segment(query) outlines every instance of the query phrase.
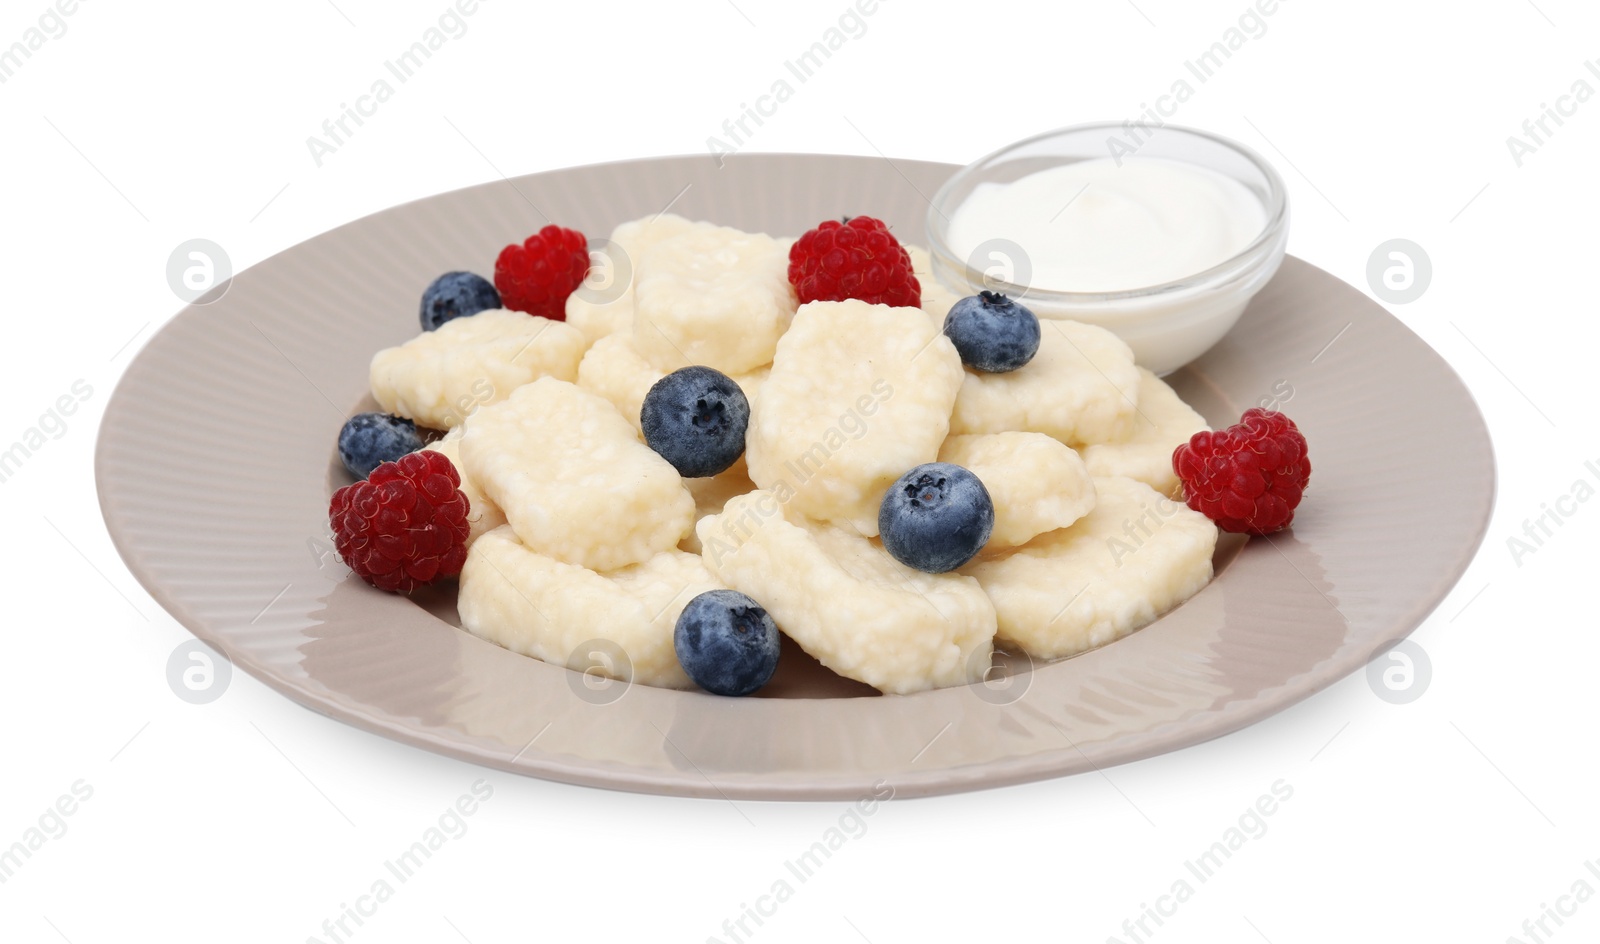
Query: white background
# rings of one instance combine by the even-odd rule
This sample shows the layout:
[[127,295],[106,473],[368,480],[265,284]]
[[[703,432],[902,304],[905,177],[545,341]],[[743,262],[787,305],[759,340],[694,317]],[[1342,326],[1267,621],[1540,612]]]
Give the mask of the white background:
[[[838,821],[845,804],[738,803],[642,797],[521,779],[405,748],[307,712],[241,674],[214,704],[187,705],[167,688],[166,657],[187,635],[122,568],[98,515],[90,469],[98,418],[131,354],[180,307],[164,278],[168,252],[193,236],[222,243],[239,269],[338,224],[403,201],[495,178],[597,161],[697,151],[839,17],[846,0],[708,0],[558,5],[486,0],[467,26],[319,169],[304,142],[439,18],[445,0],[288,0],[270,6],[192,2],[144,5],[89,0],[1,87],[4,325],[0,442],[11,443],[80,377],[94,389],[85,406],[0,489],[11,610],[0,674],[7,761],[0,779],[0,845],[10,845],[80,779],[94,794],[0,890],[0,938],[44,942],[331,940],[321,930],[480,777],[495,793],[455,839],[348,940],[480,944],[535,940],[704,941],[783,876],[782,866]],[[1457,589],[1414,635],[1432,659],[1432,686],[1408,706],[1381,701],[1361,674],[1239,735],[1100,774],[887,806],[748,940],[901,942],[1005,937],[1096,942],[1117,936],[1278,779],[1295,792],[1255,838],[1148,939],[1163,941],[1535,940],[1521,926],[1571,888],[1600,849],[1593,790],[1595,502],[1583,504],[1542,549],[1515,562],[1506,541],[1600,462],[1593,406],[1597,103],[1587,103],[1518,168],[1505,140],[1583,76],[1600,14],[1580,0],[1288,1],[1176,118],[1244,140],[1282,169],[1296,210],[1290,251],[1367,290],[1366,258],[1385,239],[1412,238],[1432,256],[1434,281],[1421,300],[1392,310],[1460,371],[1491,421],[1500,465],[1499,505],[1485,546]],[[885,0],[866,25],[749,143],[750,150],[836,152],[966,162],[1004,143],[1060,124],[1133,117],[1239,18],[1241,0],[1100,0],[1052,3]],[[4,0],[0,45],[23,37],[45,0]],[[1600,936],[1600,903],[1586,902],[1549,938],[1578,941]]]

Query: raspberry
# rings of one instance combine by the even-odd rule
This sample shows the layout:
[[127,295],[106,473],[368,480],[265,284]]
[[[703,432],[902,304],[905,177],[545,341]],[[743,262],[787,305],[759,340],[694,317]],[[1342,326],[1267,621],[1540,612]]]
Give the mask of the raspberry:
[[795,288],[800,302],[857,300],[900,307],[921,307],[920,285],[913,273],[909,255],[881,221],[870,217],[858,216],[839,222],[828,220],[803,235],[790,249],[788,279]]
[[358,576],[378,589],[407,593],[435,579],[458,575],[466,558],[468,500],[459,489],[460,475],[447,457],[435,451],[420,451],[377,466],[367,479],[338,489],[331,498],[329,512],[337,553]]
[[1293,421],[1280,412],[1253,408],[1244,412],[1240,423],[1221,431],[1201,431],[1173,451],[1173,469],[1184,484],[1188,506],[1206,515],[1225,531],[1265,535],[1290,525],[1311,473],[1306,440]]
[[585,278],[590,264],[586,238],[581,232],[548,224],[520,245],[512,244],[505,247],[496,259],[493,281],[503,307],[559,321],[565,320],[565,301]]

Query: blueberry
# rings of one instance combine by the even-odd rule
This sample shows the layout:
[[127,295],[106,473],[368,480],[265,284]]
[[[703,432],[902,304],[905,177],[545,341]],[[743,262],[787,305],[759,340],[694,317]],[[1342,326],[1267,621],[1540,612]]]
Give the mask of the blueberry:
[[502,308],[500,297],[493,284],[472,272],[454,271],[440,276],[429,285],[422,295],[420,310],[420,320],[424,331],[433,331],[444,323],[453,319],[472,315],[484,310]]
[[961,299],[950,310],[944,322],[944,334],[954,343],[963,363],[979,371],[997,373],[1013,371],[1027,364],[1037,352],[1041,338],[1041,328],[1038,318],[1027,308],[998,293],[983,291],[977,295]]
[[749,403],[741,389],[731,378],[709,367],[691,366],[670,373],[652,385],[643,402],[640,417],[646,443],[686,477],[702,477],[714,475],[732,466],[743,453],[749,418]]
[[779,632],[770,615],[751,598],[734,590],[712,590],[701,593],[689,602],[677,619],[674,635],[674,648],[680,664],[695,683],[713,694],[735,696],[748,695],[765,685],[773,675],[779,658]]
[[975,474],[955,464],[936,462],[917,466],[898,479],[885,494],[879,513],[879,530],[886,551],[906,566],[929,573],[943,573],[959,567],[978,553],[990,538],[994,523],[994,506],[990,495]]
[[338,439],[338,452],[347,469],[358,478],[364,479],[380,464],[398,459],[421,448],[423,443],[412,420],[382,413],[370,412],[357,414],[349,419],[341,429]]

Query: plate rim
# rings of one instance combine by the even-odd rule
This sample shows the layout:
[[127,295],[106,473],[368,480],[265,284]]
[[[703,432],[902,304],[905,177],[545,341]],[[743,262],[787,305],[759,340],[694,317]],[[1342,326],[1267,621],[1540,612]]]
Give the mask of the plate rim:
[[[334,691],[322,694],[273,669],[249,650],[239,650],[174,594],[129,543],[129,536],[114,525],[117,511],[106,484],[114,474],[106,448],[113,409],[127,408],[124,380],[179,319],[204,315],[204,306],[186,305],[141,344],[111,394],[96,432],[94,468],[97,505],[122,562],[157,603],[190,632],[246,672],[302,706],[369,732],[477,764],[562,782],[644,793],[782,800],[852,799],[861,793],[858,779],[831,785],[812,779],[798,785],[764,782],[725,784],[652,776],[635,769],[624,775],[594,767],[552,763],[539,754],[501,756],[471,747],[468,742],[443,736],[439,731],[359,710]],[[1390,624],[1396,632],[1368,653],[1341,650],[1319,661],[1314,669],[1242,701],[1205,713],[1204,737],[1193,737],[1192,716],[1142,731],[1114,761],[1119,764],[1163,754],[1238,731],[1301,702],[1355,672],[1374,655],[1414,632],[1451,592],[1484,547],[1500,483],[1493,439],[1476,397],[1451,364],[1384,306],[1371,303],[1435,357],[1472,407],[1470,416],[1486,449],[1488,495],[1452,576],[1409,601],[1405,616]],[[1054,759],[1074,752],[1073,746],[969,766],[934,767],[924,774],[896,779],[896,797],[922,796],[1025,783],[1099,767],[1063,764]],[[234,274],[234,280],[312,242],[427,202],[569,172],[599,168],[623,169],[680,160],[706,161],[703,154],[637,158],[553,169],[420,196],[335,226],[287,247]],[[876,161],[860,155],[757,152],[737,155],[728,160],[803,159]],[[1302,266],[1327,279],[1346,284],[1316,266],[1291,256],[1285,267]],[[952,173],[958,165],[896,159],[895,165],[931,165]]]

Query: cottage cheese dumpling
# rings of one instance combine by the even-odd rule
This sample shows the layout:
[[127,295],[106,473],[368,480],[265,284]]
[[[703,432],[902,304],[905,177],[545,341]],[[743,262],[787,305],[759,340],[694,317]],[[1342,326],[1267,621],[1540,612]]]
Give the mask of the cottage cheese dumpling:
[[921,291],[921,307],[934,320],[936,328],[942,329],[943,320],[955,303],[965,296],[952,291],[939,282],[933,275],[930,256],[927,250],[919,246],[908,245],[904,246],[911,259],[913,274],[918,280]]
[[631,332],[621,332],[598,339],[584,356],[578,368],[577,383],[580,387],[609,401],[619,413],[630,421],[637,431],[641,430],[640,413],[644,398],[651,386],[665,375],[641,356],[635,348]]
[[[581,290],[569,296],[566,306],[566,322],[581,331],[590,345],[610,334],[631,331],[634,317],[633,275],[636,263],[646,249],[658,242],[680,234],[694,225],[690,220],[671,214],[658,214],[618,225],[610,236],[611,246],[604,255],[611,256],[609,278],[628,278],[628,284],[620,291],[590,292]],[[595,300],[597,296],[617,296],[609,301]]]
[[465,471],[460,454],[460,439],[465,429],[465,424],[457,426],[441,439],[423,448],[445,455],[456,469],[460,478],[459,489],[468,500],[469,508],[467,517],[469,529],[466,545],[469,549],[477,539],[486,533],[506,523],[504,513],[482,491]]
[[635,262],[633,339],[640,354],[664,372],[693,364],[708,366],[730,375],[746,373],[771,361],[776,345],[794,314],[797,302],[787,277],[787,244],[764,234],[754,234],[706,223],[696,223],[683,232],[648,247]]
[[[637,351],[631,333],[624,332],[602,338],[590,348],[579,365],[577,381],[579,386],[606,399],[638,429],[642,431],[641,408],[650,387],[668,373],[655,367]],[[763,365],[752,372],[732,376],[752,405],[769,372],[768,365]]]
[[1139,367],[1140,377],[1137,412],[1132,419],[1128,435],[1117,441],[1086,446],[1081,452],[1091,474],[1098,477],[1123,476],[1141,481],[1160,492],[1176,497],[1181,487],[1172,465],[1172,453],[1195,433],[1209,428],[1204,418],[1182,401],[1171,387],[1149,370]]
[[996,607],[1000,638],[1016,643],[1036,659],[1050,659],[1071,655],[1111,642],[1150,623],[1203,588],[1212,576],[1212,556],[1219,533],[1208,518],[1132,479],[1113,477],[1094,480],[1099,501],[1093,511],[1070,528],[1049,532],[1020,547],[995,556],[986,555],[960,569],[962,573],[975,577]]
[[770,376],[771,367],[768,363],[746,373],[734,375],[730,378],[740,387],[752,409],[757,402],[766,382]]
[[1041,433],[1010,432],[954,436],[945,440],[937,459],[960,466],[974,473],[987,490],[995,506],[995,522],[987,548],[1011,547],[1026,543],[1040,533],[1070,526],[1090,511],[1096,503],[1095,488],[1082,458],[1073,449]]
[[786,634],[831,670],[893,694],[974,682],[988,671],[996,623],[993,606],[974,580],[955,574],[926,575],[897,563],[878,544],[845,529],[787,516],[774,492],[758,491],[731,499],[722,514],[703,519],[697,526],[707,566],[719,580],[759,601]]
[[640,563],[675,546],[693,523],[694,501],[673,467],[639,440],[633,427],[606,401],[571,384],[546,377],[516,390],[507,400],[478,410],[461,439],[461,454],[467,473],[502,510],[519,539],[533,551],[570,563],[603,571]]
[[1070,321],[1041,319],[1041,342],[1034,359],[1019,369],[1005,373],[967,372],[950,421],[952,433],[990,433],[1016,430],[1040,432],[1074,446],[1110,441],[1126,436],[1136,409],[1140,379],[1130,347],[1113,333],[1103,328]]
[[599,638],[619,648],[622,658],[594,657],[593,671],[615,678],[661,687],[689,688],[692,684],[677,660],[673,646],[674,625],[684,606],[701,592],[722,588],[698,556],[671,549],[627,568],[601,573],[535,553],[519,542],[509,526],[490,531],[471,548],[461,573],[458,608],[465,629],[510,650],[564,666],[579,658],[587,668],[591,654],[586,644]]
[[[731,467],[723,472],[710,477],[684,479],[685,485],[694,497],[696,506],[695,519],[697,524],[703,518],[721,513],[730,499],[756,490],[756,486],[749,477],[746,462],[742,458]],[[698,554],[702,549],[697,531],[692,527],[678,546],[682,550]]]
[[964,373],[954,346],[916,309],[852,302],[815,302],[802,306],[777,348],[770,375],[752,409],[746,453],[752,479],[800,513],[814,519],[839,522],[869,537],[878,534],[878,511],[885,490],[909,468],[935,459],[948,430],[950,412]]
[[566,323],[580,331],[590,347],[600,340],[613,334],[630,332],[634,317],[633,296],[631,287],[615,298],[605,301],[591,300],[576,292],[568,296],[566,304]]
[[495,309],[452,320],[399,346],[379,351],[372,359],[369,370],[372,393],[384,411],[408,418],[431,429],[451,429],[479,406],[504,400],[517,388],[543,376],[572,381],[586,345],[581,333],[567,324],[515,311]]

